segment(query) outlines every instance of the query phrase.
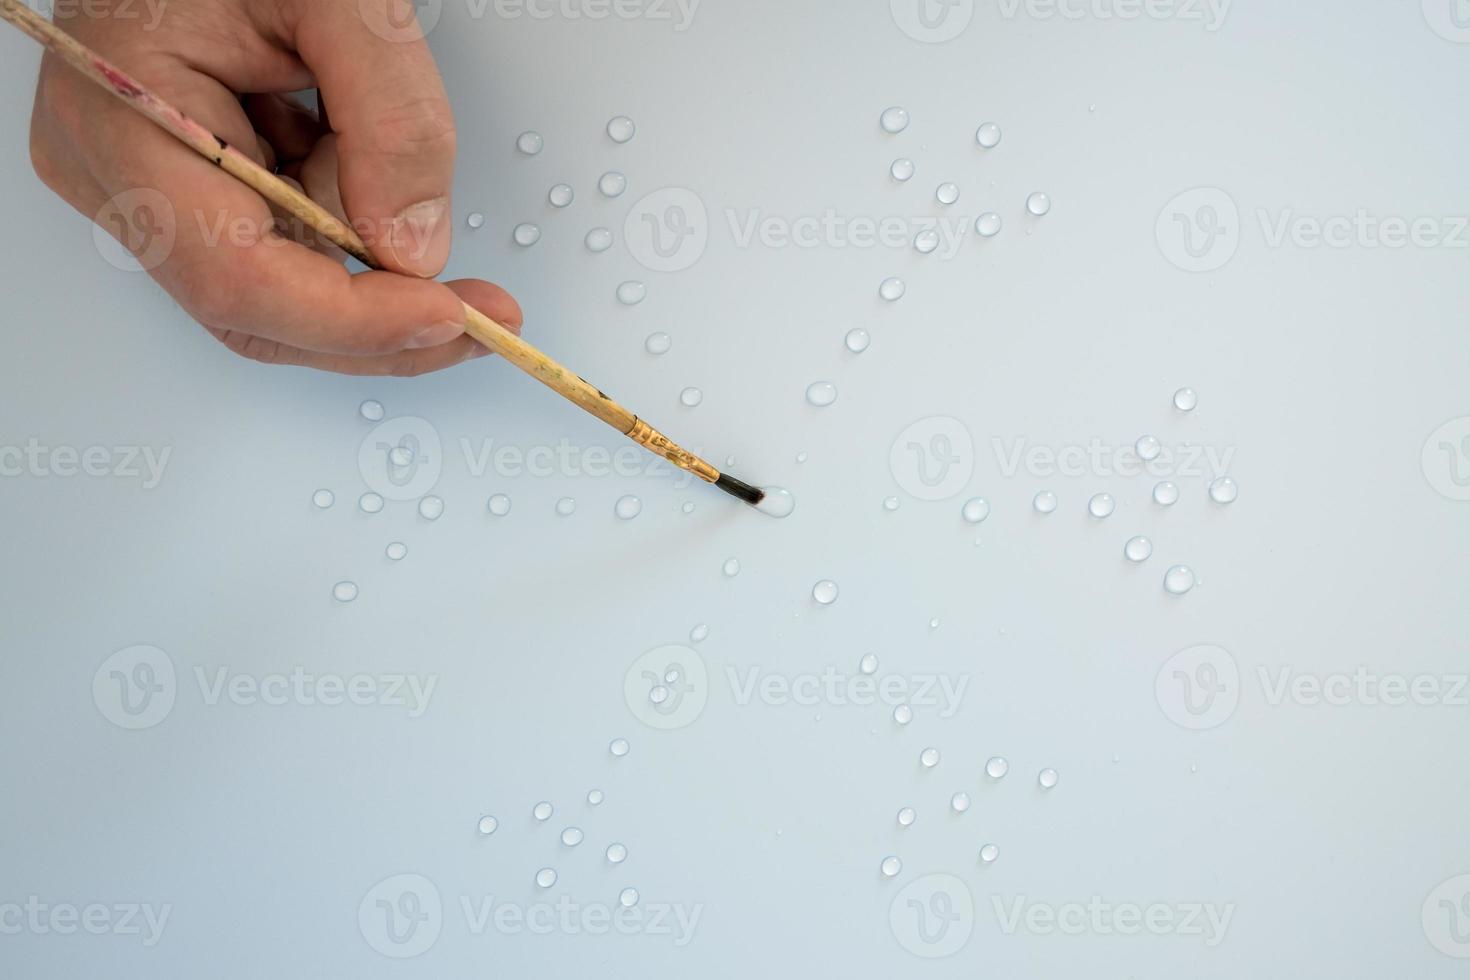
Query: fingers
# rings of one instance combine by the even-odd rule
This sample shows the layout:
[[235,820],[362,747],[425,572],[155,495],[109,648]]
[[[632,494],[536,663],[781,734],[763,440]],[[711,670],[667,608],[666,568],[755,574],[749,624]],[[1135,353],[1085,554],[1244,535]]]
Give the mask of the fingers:
[[519,335],[523,322],[523,314],[516,300],[500,286],[481,280],[466,279],[452,281],[445,284],[464,302]]
[[412,23],[414,6],[410,0],[295,0],[294,42],[298,52],[317,79],[338,135],[339,177],[343,203],[354,222],[381,231],[368,237],[368,246],[384,267],[423,277],[433,277],[443,270],[449,254],[452,234],[450,198],[456,143],[452,114],[433,58],[421,37],[397,38],[363,14],[381,3],[386,23]]
[[273,146],[283,167],[307,157],[323,134],[323,130],[315,114],[287,97],[271,93],[250,95],[243,100],[244,109],[256,132]]

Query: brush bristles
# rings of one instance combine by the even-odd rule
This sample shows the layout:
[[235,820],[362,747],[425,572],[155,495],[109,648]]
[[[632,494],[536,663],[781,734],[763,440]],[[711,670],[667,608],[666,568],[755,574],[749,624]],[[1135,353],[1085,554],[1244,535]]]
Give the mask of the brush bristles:
[[765,496],[765,492],[730,476],[722,474],[716,484],[718,488],[752,506],[760,505]]

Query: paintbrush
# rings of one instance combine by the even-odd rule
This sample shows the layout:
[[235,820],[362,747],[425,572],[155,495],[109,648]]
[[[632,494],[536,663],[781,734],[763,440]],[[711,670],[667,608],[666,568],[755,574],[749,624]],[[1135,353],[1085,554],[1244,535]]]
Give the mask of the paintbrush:
[[[371,269],[382,269],[357,233],[345,222],[187,116],[18,0],[0,0],[0,16],[40,43],[59,58],[273,204],[311,228]],[[644,447],[748,504],[759,505],[766,493],[720,471],[715,466],[683,448],[573,372],[482,313],[465,304],[466,333],[516,367]]]

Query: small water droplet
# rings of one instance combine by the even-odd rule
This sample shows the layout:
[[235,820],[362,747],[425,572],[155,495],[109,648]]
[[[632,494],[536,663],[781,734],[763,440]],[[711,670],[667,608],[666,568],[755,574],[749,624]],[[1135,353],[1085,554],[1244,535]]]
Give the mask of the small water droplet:
[[1057,771],[1051,768],[1046,768],[1041,770],[1038,776],[1038,783],[1042,789],[1053,789],[1058,783],[1059,777]]
[[1033,509],[1040,514],[1050,514],[1056,511],[1058,506],[1058,500],[1054,492],[1048,491],[1041,491],[1034,496],[1033,503]]
[[1128,540],[1125,545],[1125,556],[1130,562],[1141,563],[1150,558],[1153,552],[1153,545],[1147,537],[1137,536]]
[[962,517],[968,523],[973,525],[981,523],[987,519],[991,511],[990,505],[986,499],[981,497],[975,497],[967,501],[962,508]]
[[983,212],[976,220],[975,228],[977,233],[982,237],[987,238],[993,237],[1001,231],[1003,224],[1001,216],[994,212]]
[[605,854],[607,861],[613,864],[619,864],[626,860],[628,852],[626,847],[620,843],[612,843],[607,848]]
[[548,193],[548,202],[558,208],[566,208],[574,201],[575,191],[571,186],[565,183],[558,183],[552,187]]
[[884,509],[890,512],[895,512],[900,508],[901,502],[899,498],[895,496],[891,496],[883,499],[883,505]]
[[484,836],[488,836],[494,834],[498,828],[498,819],[492,815],[485,815],[480,818],[477,827],[479,833]]
[[560,838],[563,845],[569,847],[576,847],[584,840],[584,834],[581,829],[574,827],[567,827],[562,832]]
[[993,148],[998,145],[1002,137],[1001,128],[995,122],[986,122],[979,127],[976,134],[977,143],[982,147],[988,149]]
[[549,819],[554,814],[554,806],[549,802],[543,801],[537,803],[533,808],[533,815],[536,820],[543,822]]
[[729,558],[723,564],[722,568],[723,574],[727,577],[734,577],[738,575],[741,567],[737,558]]
[[803,464],[808,461],[809,455],[806,451],[802,451],[797,453],[795,460],[798,464]]
[[915,166],[913,160],[906,158],[900,158],[893,161],[890,167],[890,175],[896,182],[907,182],[915,175]]
[[636,125],[629,117],[620,115],[612,118],[607,124],[607,134],[615,143],[625,144],[633,138],[636,132]]
[[647,289],[644,283],[637,281],[628,281],[617,286],[616,297],[619,303],[628,306],[638,305],[646,299]]
[[609,750],[614,757],[624,757],[629,753],[630,747],[627,740],[622,738],[617,738],[610,743]]
[[1179,487],[1170,481],[1162,481],[1155,486],[1152,492],[1153,500],[1161,506],[1173,506],[1180,498]]
[[1180,412],[1191,412],[1198,406],[1198,396],[1196,391],[1188,386],[1177,390],[1173,398],[1174,405]]
[[512,501],[507,495],[498,493],[490,497],[487,502],[487,508],[490,514],[497,517],[503,517],[508,515],[512,508]]
[[1158,458],[1162,450],[1162,446],[1159,439],[1151,435],[1144,435],[1135,442],[1135,452],[1139,459],[1148,462]]
[[671,695],[669,688],[663,685],[656,685],[650,689],[649,700],[652,704],[659,705],[665,703]]
[[691,642],[696,643],[702,642],[708,638],[710,630],[707,624],[698,624],[692,629],[689,637]]
[[940,237],[937,231],[933,229],[923,229],[916,234],[913,244],[914,249],[921,254],[931,254],[937,249],[940,242]]
[[902,864],[899,858],[895,856],[890,856],[883,859],[880,865],[880,870],[883,876],[887,878],[892,878],[897,876],[901,872]]
[[987,844],[982,847],[979,853],[981,861],[988,864],[994,863],[998,856],[999,851],[997,846],[993,844]]
[[933,768],[940,762],[940,753],[938,749],[930,747],[921,751],[919,759],[921,766],[925,768]]
[[870,334],[863,328],[854,328],[845,335],[844,344],[849,351],[855,354],[862,353],[868,349],[871,342]]
[[345,603],[350,603],[357,599],[359,592],[358,587],[354,582],[348,581],[343,581],[337,583],[333,588],[333,596],[338,602]]
[[621,890],[619,894],[619,904],[625,908],[631,908],[636,906],[639,900],[639,893],[636,888],[629,887]]
[[325,489],[319,489],[313,495],[312,499],[314,506],[320,509],[327,509],[333,506],[335,502],[335,496],[332,491]]
[[637,517],[641,513],[643,506],[641,499],[633,495],[624,495],[615,504],[615,515],[622,520],[631,520]]
[[627,187],[627,179],[625,175],[619,172],[613,171],[604,174],[599,178],[598,187],[601,194],[608,198],[616,198],[623,194]]
[[421,517],[430,521],[436,521],[442,516],[445,510],[445,502],[437,496],[430,495],[421,499],[418,505],[418,511]]
[[535,882],[540,888],[545,889],[551,888],[555,883],[557,879],[557,874],[555,870],[550,868],[543,868],[536,873]]
[[1088,509],[1092,516],[1099,519],[1107,518],[1115,511],[1116,503],[1113,497],[1106,493],[1100,493],[1095,495],[1089,500]]
[[669,352],[672,346],[672,340],[671,335],[665,332],[656,332],[648,336],[645,342],[645,349],[649,354],[660,356]]
[[882,281],[879,290],[879,294],[882,299],[889,302],[895,302],[903,297],[906,291],[906,287],[903,281],[896,277],[891,277]]
[[533,156],[541,152],[544,146],[544,139],[540,134],[534,131],[525,131],[518,136],[516,144],[519,151],[527,156]]
[[685,515],[693,513],[696,508],[693,502],[686,501],[685,503],[681,505],[681,510]]
[[940,619],[934,618],[929,621],[929,628],[932,630],[938,629],[940,627],[941,623]]
[[1008,773],[1009,765],[1006,759],[997,756],[989,759],[985,766],[986,775],[993,779],[997,780],[1003,778]]
[[938,203],[945,206],[949,206],[955,204],[958,200],[960,196],[960,190],[956,183],[950,182],[944,182],[939,185],[936,190],[935,196]]
[[1216,504],[1226,505],[1233,503],[1238,497],[1239,492],[1238,486],[1234,480],[1228,476],[1216,479],[1209,486],[1209,495]]
[[814,585],[812,592],[813,600],[822,605],[831,605],[837,600],[839,593],[839,586],[831,580],[821,580]]
[[387,558],[393,561],[400,561],[404,559],[408,552],[407,546],[400,542],[392,542],[385,548],[385,554]]
[[695,407],[701,404],[703,398],[703,394],[702,390],[696,387],[687,387],[680,392],[680,402],[686,407]]
[[806,390],[806,399],[808,403],[816,407],[826,407],[832,405],[837,400],[838,394],[837,388],[832,383],[823,381],[812,383]]
[[571,516],[576,510],[577,504],[576,499],[569,497],[563,497],[558,499],[555,505],[555,511],[557,515],[564,517]]
[[381,402],[374,400],[366,400],[360,404],[359,410],[361,417],[366,420],[374,422],[381,421],[385,415],[385,409]]
[[893,720],[898,724],[902,726],[908,725],[913,719],[913,712],[911,706],[904,704],[895,706],[893,713]]
[[680,677],[680,672],[677,667],[672,667],[664,674],[664,680],[666,684],[673,684],[677,683]]
[[1047,194],[1040,192],[1035,192],[1028,196],[1026,203],[1027,210],[1033,215],[1038,217],[1046,215],[1051,210],[1051,200]]
[[485,222],[485,217],[483,213],[479,212],[472,212],[467,215],[466,222],[467,226],[472,230],[476,230],[482,227]]
[[764,496],[760,503],[756,505],[756,509],[761,513],[777,519],[783,519],[790,516],[794,511],[796,504],[795,496],[784,488],[771,486],[762,488]]
[[586,799],[589,805],[594,806],[599,806],[604,802],[605,796],[603,792],[599,789],[594,788],[588,792]]
[[1191,591],[1196,586],[1196,575],[1190,567],[1183,565],[1176,565],[1167,570],[1164,580],[1164,589],[1171,595],[1181,596]]
[[879,665],[879,659],[875,653],[868,653],[862,657],[859,664],[859,668],[862,674],[867,675],[872,675],[876,673]]
[[903,807],[898,811],[897,818],[898,824],[902,827],[909,827],[915,822],[916,816],[916,811],[911,807]]
[[529,247],[537,243],[542,235],[540,227],[532,223],[520,223],[513,229],[513,239],[518,246]]
[[902,107],[894,106],[884,110],[880,116],[880,126],[885,133],[896,134],[902,132],[908,127],[910,120],[908,111]]
[[361,511],[368,514],[378,514],[384,509],[385,503],[384,498],[377,494],[372,492],[366,492],[359,499],[358,505]]
[[609,249],[613,243],[613,236],[611,231],[601,226],[590,230],[587,234],[585,240],[585,246],[591,253],[602,253]]
[[951,807],[954,812],[959,813],[967,812],[971,805],[971,798],[967,793],[959,792],[953,795],[951,799]]

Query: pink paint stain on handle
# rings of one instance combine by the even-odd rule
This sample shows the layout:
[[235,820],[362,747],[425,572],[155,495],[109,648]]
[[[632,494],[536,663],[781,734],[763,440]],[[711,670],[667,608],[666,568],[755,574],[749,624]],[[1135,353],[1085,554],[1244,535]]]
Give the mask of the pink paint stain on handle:
[[127,76],[100,58],[93,58],[93,64],[107,79],[116,92],[127,97],[134,98],[143,94],[143,90]]

